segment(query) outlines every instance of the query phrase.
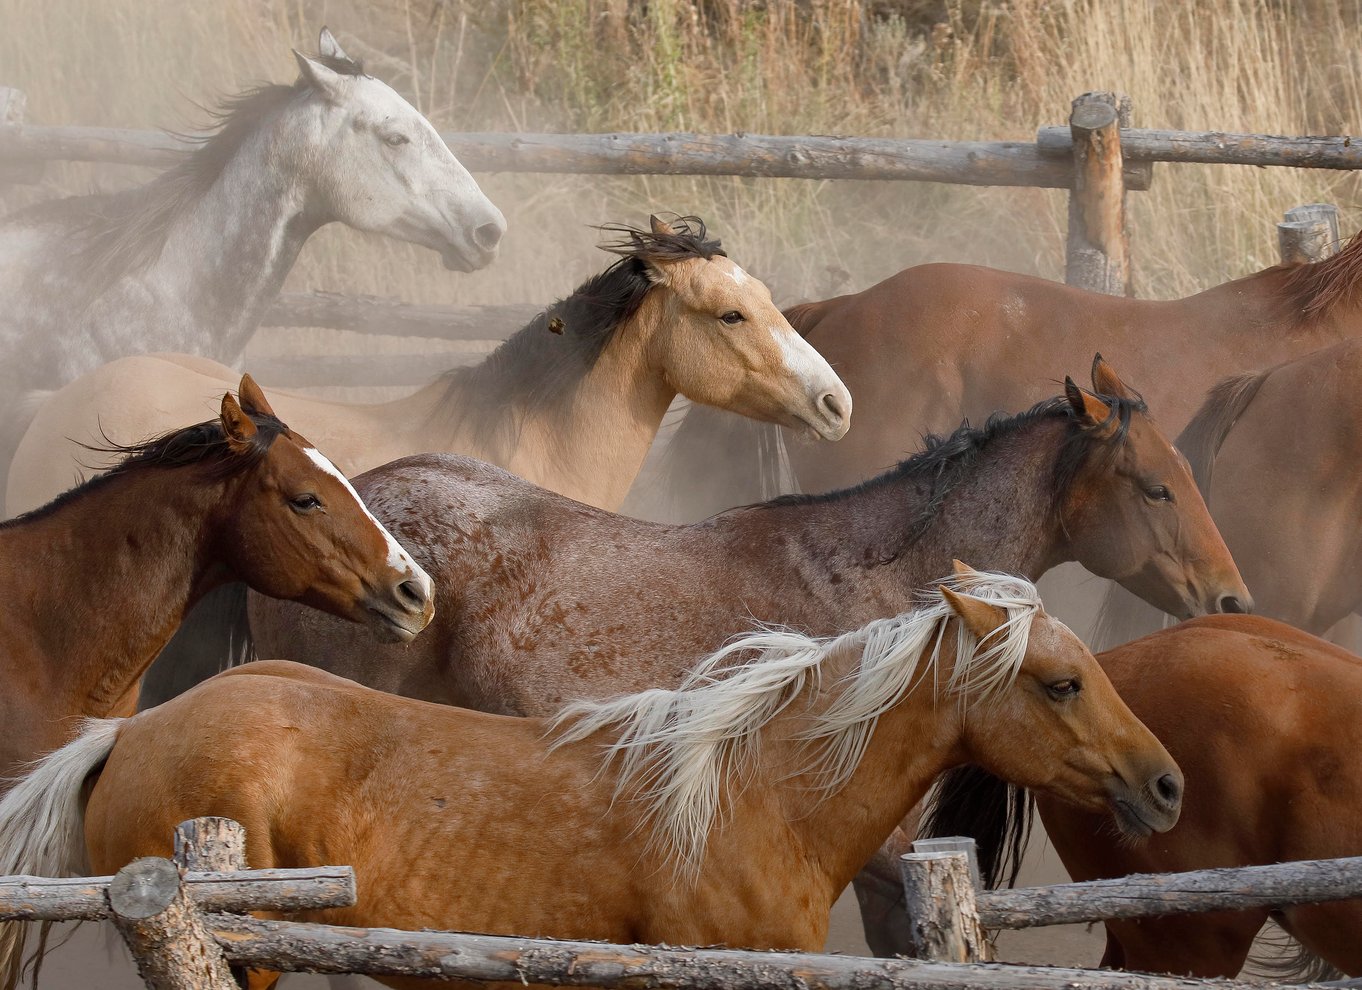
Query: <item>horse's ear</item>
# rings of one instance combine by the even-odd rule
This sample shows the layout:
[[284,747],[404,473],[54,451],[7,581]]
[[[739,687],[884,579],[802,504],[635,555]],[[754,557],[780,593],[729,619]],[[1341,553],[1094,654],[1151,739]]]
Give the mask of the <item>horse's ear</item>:
[[274,412],[260,387],[249,374],[243,374],[238,391],[241,409],[250,414],[275,416]]
[[974,574],[976,570],[958,559],[952,559],[952,567],[953,573],[957,576],[965,576]]
[[1093,394],[1079,388],[1069,376],[1065,377],[1065,394],[1067,399],[1079,420],[1090,428],[1108,422],[1111,418],[1111,407]]
[[939,590],[943,598],[956,614],[967,629],[981,643],[1004,625],[1008,618],[1006,610],[990,602],[973,596],[956,593],[944,585],[940,585]]
[[1098,393],[1132,401],[1140,398],[1138,394],[1124,383],[1107,362],[1097,352],[1093,362],[1091,374],[1094,391]]
[[230,393],[226,393],[223,397],[220,416],[225,438],[230,449],[235,453],[241,453],[249,448],[257,432],[257,427]]
[[649,217],[650,226],[652,233],[656,236],[675,236],[677,232],[671,224],[658,215],[654,214]]
[[342,48],[327,26],[323,26],[320,31],[318,49],[321,55],[329,58],[350,61],[350,57]]
[[301,75],[312,89],[330,103],[339,103],[344,93],[343,78],[339,73],[320,62],[297,51],[293,50]]

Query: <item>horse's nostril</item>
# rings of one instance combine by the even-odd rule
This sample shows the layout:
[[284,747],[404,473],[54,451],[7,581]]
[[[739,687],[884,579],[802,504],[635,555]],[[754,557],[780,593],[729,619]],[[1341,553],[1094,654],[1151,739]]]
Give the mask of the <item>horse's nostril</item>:
[[396,593],[399,600],[410,608],[419,609],[424,608],[426,601],[426,595],[420,584],[414,580],[404,580],[396,586]]
[[839,422],[845,419],[846,413],[838,397],[834,394],[830,392],[824,394],[821,398],[821,403],[833,421]]
[[1219,601],[1219,611],[1223,613],[1238,614],[1244,614],[1248,612],[1248,608],[1245,605],[1237,596],[1231,595],[1225,595]]
[[504,232],[503,225],[493,222],[488,222],[479,226],[474,230],[473,235],[475,241],[479,247],[487,251],[495,249],[499,244]]
[[1173,774],[1167,772],[1155,782],[1155,790],[1159,798],[1169,806],[1174,806],[1180,803],[1182,787],[1180,780]]

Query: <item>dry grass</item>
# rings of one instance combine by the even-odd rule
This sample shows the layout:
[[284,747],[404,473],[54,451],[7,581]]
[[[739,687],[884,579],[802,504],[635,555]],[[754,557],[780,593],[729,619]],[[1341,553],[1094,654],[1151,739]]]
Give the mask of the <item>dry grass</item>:
[[[1039,125],[1063,122],[1071,97],[1087,89],[1118,89],[1133,95],[1138,125],[1290,133],[1348,132],[1361,118],[1359,5],[1338,0],[1208,0],[1173,5],[1139,0],[1011,0],[990,4],[960,0],[764,0],[373,0],[203,0],[0,0],[0,80],[28,91],[32,118],[41,122],[183,127],[197,119],[193,105],[257,80],[291,78],[290,46],[311,47],[317,26],[328,21],[346,46],[447,129],[696,130],[1028,139]],[[512,223],[501,261],[473,277],[446,274],[433,255],[337,229],[324,230],[306,252],[291,285],[456,302],[527,301],[564,291],[603,262],[588,224],[639,219],[654,208],[704,214],[743,264],[764,275],[785,300],[856,288],[924,260],[965,260],[1054,276],[1059,272],[1064,212],[1062,193],[910,184],[638,177],[625,178],[496,175],[481,180]],[[1176,296],[1272,263],[1274,215],[1297,203],[1326,199],[1351,208],[1356,182],[1346,173],[1160,166],[1152,192],[1132,195],[1138,288],[1142,295]],[[68,166],[56,171],[44,189],[8,193],[7,207],[29,198],[136,181],[138,170]]]

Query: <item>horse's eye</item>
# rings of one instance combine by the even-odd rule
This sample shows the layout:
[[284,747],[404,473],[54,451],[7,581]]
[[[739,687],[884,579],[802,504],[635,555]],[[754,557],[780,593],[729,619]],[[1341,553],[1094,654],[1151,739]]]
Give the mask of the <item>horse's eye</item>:
[[300,514],[307,514],[322,509],[322,503],[314,493],[303,493],[289,499],[289,503],[292,509]]
[[720,318],[725,324],[734,325],[744,321],[745,317],[739,311],[730,311],[723,314]]
[[1167,487],[1162,485],[1155,485],[1144,488],[1144,493],[1146,497],[1153,501],[1162,501],[1173,502],[1173,495]]
[[1064,700],[1074,698],[1081,690],[1081,682],[1076,678],[1067,678],[1047,685],[1047,689],[1052,698],[1056,700]]
[[393,133],[384,137],[385,143],[392,147],[398,147],[409,143],[409,139],[406,135],[399,133]]

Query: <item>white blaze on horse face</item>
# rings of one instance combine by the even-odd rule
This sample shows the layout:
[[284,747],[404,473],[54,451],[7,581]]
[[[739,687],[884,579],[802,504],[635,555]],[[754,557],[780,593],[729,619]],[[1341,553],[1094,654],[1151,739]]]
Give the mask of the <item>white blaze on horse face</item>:
[[835,440],[843,437],[850,427],[852,399],[849,391],[821,354],[791,327],[787,324],[771,326],[770,332],[779,350],[785,366],[802,384],[808,397],[815,407],[816,423],[810,423],[824,439]]
[[380,233],[437,250],[448,268],[472,272],[493,261],[506,226],[503,215],[482,192],[473,178],[447,147],[432,124],[395,91],[381,81],[367,76],[343,76],[344,96],[338,101],[326,101],[323,110],[323,132],[319,184],[329,192],[337,219],[359,229]]
[[725,273],[733,282],[737,286],[741,287],[749,278],[748,274],[740,266],[733,264],[731,269]]
[[407,574],[420,585],[426,598],[430,599],[433,595],[433,582],[430,577],[369,510],[347,478],[317,448],[304,448],[305,454],[320,470],[336,479],[353,498],[363,512],[385,539],[388,550],[387,562],[391,568],[401,574]]

